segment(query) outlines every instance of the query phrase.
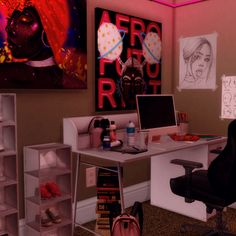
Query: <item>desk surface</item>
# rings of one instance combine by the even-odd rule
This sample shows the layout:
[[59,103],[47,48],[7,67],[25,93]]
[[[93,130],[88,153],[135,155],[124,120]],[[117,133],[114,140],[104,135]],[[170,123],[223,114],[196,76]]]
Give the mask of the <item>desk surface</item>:
[[73,152],[75,153],[84,155],[89,156],[91,156],[105,160],[107,160],[121,163],[122,164],[130,162],[148,158],[152,156],[159,155],[172,152],[189,148],[192,148],[201,145],[208,145],[215,144],[217,143],[226,141],[228,139],[225,137],[221,137],[216,139],[211,140],[201,139],[195,142],[177,141],[173,141],[157,144],[159,143],[150,143],[148,147],[148,151],[142,153],[134,154],[121,153],[119,152],[103,150],[102,148],[100,149],[91,149],[93,148],[85,149],[81,149]]

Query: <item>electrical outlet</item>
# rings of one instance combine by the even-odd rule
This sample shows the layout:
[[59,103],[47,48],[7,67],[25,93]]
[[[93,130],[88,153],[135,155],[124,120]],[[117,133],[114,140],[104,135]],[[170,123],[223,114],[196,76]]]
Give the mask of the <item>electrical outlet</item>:
[[88,167],[90,168],[86,168],[86,187],[91,187],[96,186],[96,167]]

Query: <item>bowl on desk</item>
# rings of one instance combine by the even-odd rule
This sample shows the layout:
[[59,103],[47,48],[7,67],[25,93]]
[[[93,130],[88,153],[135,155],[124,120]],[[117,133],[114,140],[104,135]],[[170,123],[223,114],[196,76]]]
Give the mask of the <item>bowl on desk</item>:
[[173,134],[169,136],[175,141],[191,141],[191,142],[199,140],[201,138],[197,135],[185,134],[186,135]]

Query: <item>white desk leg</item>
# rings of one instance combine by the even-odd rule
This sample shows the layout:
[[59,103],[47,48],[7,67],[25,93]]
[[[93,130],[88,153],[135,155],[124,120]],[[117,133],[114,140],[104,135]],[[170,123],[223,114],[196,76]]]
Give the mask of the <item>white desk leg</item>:
[[75,228],[76,222],[76,218],[77,202],[77,191],[79,179],[79,175],[80,163],[80,154],[78,154],[76,158],[76,166],[75,179],[74,194],[74,199],[73,203],[74,201],[73,222],[74,223],[73,226],[72,235],[74,235]]
[[125,209],[124,202],[123,187],[123,179],[122,172],[121,168],[122,170],[120,163],[117,163],[118,178],[119,184],[120,193],[121,205],[121,213],[124,213]]

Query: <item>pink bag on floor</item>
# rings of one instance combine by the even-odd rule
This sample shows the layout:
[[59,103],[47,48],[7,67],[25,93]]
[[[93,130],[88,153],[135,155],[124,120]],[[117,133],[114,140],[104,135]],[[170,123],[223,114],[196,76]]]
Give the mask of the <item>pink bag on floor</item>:
[[115,219],[112,226],[111,236],[141,236],[140,227],[136,217],[133,216],[126,213],[123,213],[115,218]]

